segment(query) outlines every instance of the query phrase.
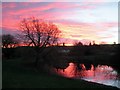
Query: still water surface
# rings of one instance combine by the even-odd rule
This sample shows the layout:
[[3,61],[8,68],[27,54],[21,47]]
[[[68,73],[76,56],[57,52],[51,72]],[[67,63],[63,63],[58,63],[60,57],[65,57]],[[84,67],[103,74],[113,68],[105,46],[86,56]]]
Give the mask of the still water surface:
[[118,74],[116,70],[114,70],[111,66],[103,65],[99,65],[96,67],[93,66],[95,65],[91,65],[91,69],[90,70],[86,70],[86,68],[84,64],[80,64],[81,69],[79,70],[77,69],[77,65],[73,63],[69,63],[69,66],[63,71],[62,69],[56,70],[55,68],[55,72],[59,75],[66,77],[77,79],[81,79],[92,82],[100,83],[106,85],[114,86],[120,88],[120,78],[118,78]]

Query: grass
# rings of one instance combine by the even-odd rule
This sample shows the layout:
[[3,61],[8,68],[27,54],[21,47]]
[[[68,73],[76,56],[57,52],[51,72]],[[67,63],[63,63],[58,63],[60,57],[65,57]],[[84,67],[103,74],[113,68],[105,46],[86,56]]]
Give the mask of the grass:
[[2,76],[3,74],[2,87],[3,89],[10,88],[82,88],[87,89],[92,88],[90,89],[94,88],[98,88],[103,89],[103,88],[108,89],[114,89],[112,90],[118,89],[110,86],[107,86],[99,84],[87,82],[88,81],[79,80],[75,80],[71,79],[58,76],[54,75],[52,75],[38,71],[37,72],[35,68],[25,67],[23,64],[24,61],[20,60],[22,59],[12,59],[10,60],[3,60],[2,65],[3,65],[3,69]]

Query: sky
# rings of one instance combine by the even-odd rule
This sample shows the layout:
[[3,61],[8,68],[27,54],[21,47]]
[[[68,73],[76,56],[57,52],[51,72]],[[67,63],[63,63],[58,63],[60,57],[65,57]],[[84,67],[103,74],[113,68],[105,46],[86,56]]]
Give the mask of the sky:
[[20,2],[17,0],[11,0],[13,2],[10,2],[10,0],[5,0],[2,3],[2,25],[0,25],[0,28],[2,28],[2,34],[9,34],[7,33],[14,34],[19,33],[20,31],[18,24],[23,18],[28,18],[32,16],[42,19],[50,21],[57,25],[58,27],[62,32],[61,42],[66,42],[67,44],[71,44],[77,41],[80,41],[84,43],[82,44],[86,44],[90,42],[91,41],[95,41],[97,44],[102,43],[112,44],[114,42],[118,43],[118,0],[92,0],[88,1],[86,0],[82,0],[75,2],[66,0],[66,2],[61,2],[58,0],[50,0],[49,2],[41,0],[28,0],[21,0],[21,2]]

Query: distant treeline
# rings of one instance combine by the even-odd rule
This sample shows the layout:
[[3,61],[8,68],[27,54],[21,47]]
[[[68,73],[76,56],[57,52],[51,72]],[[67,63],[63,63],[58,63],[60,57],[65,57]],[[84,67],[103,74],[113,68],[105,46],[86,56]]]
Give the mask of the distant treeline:
[[[77,64],[82,63],[86,64],[88,67],[92,64],[96,66],[99,64],[104,65],[112,66],[118,70],[120,70],[119,64],[120,65],[119,61],[120,51],[120,44],[116,44],[114,45],[102,45],[84,46],[63,46],[45,47],[45,48],[42,54],[39,55],[42,55],[38,57],[40,57],[39,63],[40,61],[39,66],[41,66],[41,60],[42,62],[43,60],[42,64],[47,64],[56,68],[59,68],[64,69],[68,66],[70,62],[73,62]],[[20,58],[25,61],[34,63],[35,58],[35,54],[34,47],[30,47],[26,46],[28,47],[24,47],[8,48],[3,48],[2,51],[2,56],[3,60],[7,60],[11,59]]]

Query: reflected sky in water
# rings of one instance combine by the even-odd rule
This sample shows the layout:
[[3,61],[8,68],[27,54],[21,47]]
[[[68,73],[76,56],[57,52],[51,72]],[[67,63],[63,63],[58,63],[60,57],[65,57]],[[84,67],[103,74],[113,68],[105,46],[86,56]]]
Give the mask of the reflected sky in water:
[[72,63],[69,63],[69,65],[64,71],[61,69],[58,70],[58,72],[55,68],[55,72],[59,75],[66,77],[77,79],[82,79],[88,81],[99,83],[107,85],[114,86],[120,88],[120,78],[118,78],[118,74],[117,71],[114,70],[111,66],[103,65],[99,65],[96,67],[93,66],[95,65],[91,65],[91,69],[90,70],[86,70],[86,68],[84,64],[80,64],[78,65],[82,68],[80,69],[78,69],[76,64]]

